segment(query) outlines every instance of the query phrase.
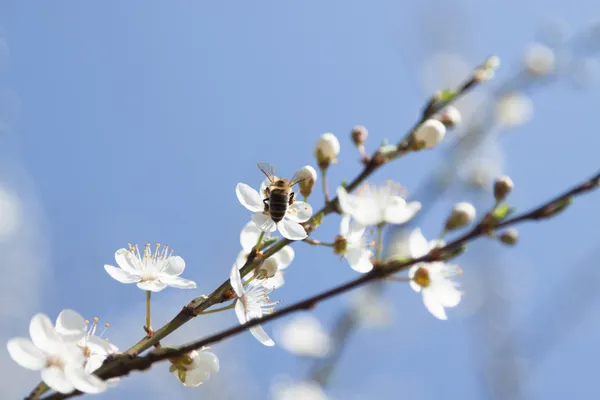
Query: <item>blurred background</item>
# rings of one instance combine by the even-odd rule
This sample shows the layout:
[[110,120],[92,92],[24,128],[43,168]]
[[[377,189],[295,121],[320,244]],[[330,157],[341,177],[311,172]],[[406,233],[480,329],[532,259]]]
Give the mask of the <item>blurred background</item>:
[[[340,162],[328,172],[331,189],[360,172],[359,156],[348,135],[355,125],[365,125],[370,133],[366,146],[370,153],[385,140],[397,143],[419,116],[422,107],[434,90],[455,86],[489,55],[498,55],[502,63],[493,80],[476,89],[457,104],[464,118],[460,128],[448,134],[442,147],[408,156],[375,173],[371,182],[398,181],[424,208],[408,229],[418,225],[427,237],[437,237],[450,207],[457,201],[472,201],[482,213],[494,203],[489,182],[500,173],[511,175],[516,186],[509,203],[523,211],[597,172],[600,137],[596,131],[600,96],[595,84],[600,72],[600,6],[592,0],[419,1],[101,2],[52,1],[35,3],[1,0],[0,15],[0,339],[28,335],[29,318],[41,311],[54,319],[64,307],[112,324],[105,337],[124,350],[144,336],[144,292],[110,279],[102,265],[114,263],[114,252],[128,243],[168,243],[188,264],[183,277],[197,281],[197,291],[167,289],[153,296],[153,324],[158,328],[195,296],[212,291],[226,278],[240,248],[239,232],[251,216],[233,194],[238,181],[257,187],[263,178],[255,162],[268,161],[284,176],[313,161],[313,145],[323,132],[334,132],[341,140]],[[391,283],[375,296],[361,291],[323,303],[312,312],[321,324],[324,350],[305,357],[286,350],[285,346],[263,347],[248,333],[211,347],[221,360],[221,371],[197,389],[184,388],[162,363],[145,374],[135,373],[96,398],[198,399],[356,399],[389,398],[538,399],[589,398],[600,395],[596,379],[600,329],[599,196],[582,197],[568,211],[542,224],[520,225],[521,243],[510,249],[490,240],[480,240],[456,261],[462,266],[463,302],[441,322],[426,311],[419,296],[403,283]],[[270,296],[285,305],[357,276],[346,263],[326,249],[295,243],[296,259],[286,273],[286,285]],[[40,374],[22,369],[2,350],[2,398],[22,398],[38,383]],[[165,342],[180,344],[238,323],[233,312],[197,317]],[[339,216],[330,216],[313,237],[329,242],[339,230]],[[284,340],[288,318],[266,327],[278,341]],[[310,197],[314,208],[323,205],[320,189]],[[390,230],[390,244],[400,231]]]

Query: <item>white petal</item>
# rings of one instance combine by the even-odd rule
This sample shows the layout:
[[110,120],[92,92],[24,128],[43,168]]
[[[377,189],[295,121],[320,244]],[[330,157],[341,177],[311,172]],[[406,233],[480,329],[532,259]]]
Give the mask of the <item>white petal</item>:
[[370,252],[369,252],[357,247],[356,247],[346,249],[345,257],[349,263],[352,269],[360,273],[365,273],[371,271],[373,267],[372,263],[370,260]]
[[165,263],[162,268],[162,273],[173,276],[179,276],[184,271],[185,267],[185,262],[182,257],[178,256],[171,256],[165,260]]
[[[262,196],[266,197],[265,190],[270,187],[271,183],[269,179],[267,178],[265,178],[261,183],[259,190],[259,194],[262,198]],[[278,178],[276,175],[272,178],[275,180],[279,179]]]
[[243,183],[238,183],[236,187],[236,193],[237,197],[241,204],[249,210],[255,212],[262,212],[264,209],[264,205],[263,200],[257,191],[252,188],[248,185]]
[[195,282],[191,280],[185,279],[178,276],[166,276],[161,274],[159,277],[159,281],[171,287],[183,289],[193,289],[197,287]]
[[285,219],[277,223],[277,227],[280,233],[286,238],[290,240],[303,240],[308,236],[303,226],[296,222],[289,220]]
[[445,307],[453,307],[457,306],[460,302],[462,293],[448,280],[445,280],[431,285],[430,288],[438,299],[441,304]]
[[293,260],[295,256],[295,252],[291,246],[284,246],[280,251],[276,253],[272,256],[277,262],[278,270],[282,270],[286,268],[290,265]]
[[390,198],[390,199],[384,210],[384,218],[386,222],[393,224],[400,224],[404,223],[413,218],[415,214],[419,211],[421,207],[421,203],[413,201],[407,204],[404,199],[398,196],[394,196]]
[[88,356],[85,366],[85,370],[87,373],[91,373],[95,371],[102,366],[102,365],[106,358],[106,356],[98,355],[93,355],[95,354]]
[[214,353],[206,351],[202,351],[198,353],[198,356],[194,360],[194,368],[209,372],[213,372],[214,373],[218,372],[220,366],[218,357]]
[[430,241],[429,242],[429,251],[435,248],[440,248],[445,246],[446,244],[447,243],[443,240],[439,239],[434,239]]
[[256,213],[252,215],[251,219],[260,230],[264,232],[272,232],[276,230],[276,226],[274,222],[270,217],[270,216],[263,213]]
[[261,231],[253,221],[249,221],[242,230],[240,234],[240,243],[243,250],[248,254],[257,243],[258,239],[260,236]]
[[[196,387],[208,380],[210,377],[210,373],[202,370],[197,369],[193,369],[186,372],[186,376],[185,381],[183,384],[188,387]],[[173,373],[177,375],[177,370]]]
[[241,300],[237,299],[239,300],[236,300],[235,308],[235,312],[240,324],[243,324],[247,322],[246,311],[243,304]]
[[139,259],[130,251],[124,248],[118,249],[115,254],[115,259],[119,267],[124,270],[132,274],[137,275],[142,270],[142,266]]
[[60,368],[53,366],[52,367],[46,368],[41,372],[41,377],[44,382],[52,389],[58,392],[66,394],[74,390],[74,386],[69,382],[64,373]]
[[137,287],[143,290],[147,291],[158,292],[163,290],[167,285],[157,280],[148,280],[150,281],[145,281],[137,283]]
[[237,265],[233,265],[233,266],[230,273],[230,283],[232,288],[238,297],[239,297],[243,296],[244,292],[244,290],[239,270]]
[[248,254],[245,250],[241,250],[238,254],[235,263],[239,270],[240,269],[244,266],[247,260],[249,253]]
[[262,284],[266,289],[273,290],[277,289],[281,287],[285,284],[285,279],[284,281],[283,272],[279,271],[272,277],[264,280]]
[[305,222],[311,218],[313,211],[311,206],[307,203],[300,201],[296,201],[295,203],[288,207],[286,214],[286,218],[299,223]]
[[91,354],[100,355],[104,357],[115,352],[115,346],[99,337],[94,335],[87,338],[85,342],[85,346],[90,350]]
[[7,343],[7,349],[12,359],[18,364],[26,369],[35,370],[39,370],[45,367],[47,363],[46,357],[42,351],[34,345],[31,340],[24,338],[12,338]]
[[264,330],[260,325],[255,325],[257,326],[254,326],[249,329],[252,335],[261,343],[266,346],[274,346],[274,342]]
[[133,283],[141,281],[139,275],[135,275],[120,268],[115,267],[110,265],[105,265],[104,267],[108,274],[116,280],[122,283]]
[[340,235],[347,239],[350,228],[350,222],[351,216],[348,214],[343,214],[340,223]]
[[67,365],[65,368],[65,375],[75,388],[80,391],[86,393],[100,393],[106,390],[107,384],[101,379],[95,375],[86,373],[84,369],[80,367],[72,365]]
[[362,237],[366,229],[366,226],[362,224],[355,220],[352,220],[349,226],[349,230],[347,235],[347,239],[349,242],[358,243]]
[[361,224],[365,226],[372,226],[377,225],[384,221],[381,205],[372,197],[357,196],[348,194],[344,188],[340,187],[337,192],[340,205],[344,213],[348,213]]
[[76,343],[86,335],[86,327],[87,325],[84,318],[78,313],[70,309],[65,309],[58,315],[55,327],[56,331],[63,341],[68,342]]
[[61,340],[48,316],[42,313],[38,313],[31,320],[29,328],[29,332],[33,343],[40,349],[48,353],[53,353],[57,350],[57,346],[61,344]]
[[410,257],[414,258],[418,258],[423,256],[427,254],[430,250],[429,243],[423,235],[420,228],[416,228],[411,232],[409,240],[410,253]]
[[438,299],[436,295],[429,290],[422,290],[423,303],[430,313],[431,313],[436,317],[441,320],[446,320],[447,318],[445,311],[443,306]]

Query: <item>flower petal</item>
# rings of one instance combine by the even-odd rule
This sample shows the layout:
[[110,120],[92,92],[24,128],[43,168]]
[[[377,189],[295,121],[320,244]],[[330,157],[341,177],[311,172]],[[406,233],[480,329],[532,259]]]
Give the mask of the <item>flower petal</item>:
[[91,354],[104,356],[102,357],[106,358],[110,354],[111,354],[119,350],[115,350],[115,346],[103,339],[97,336],[93,335],[86,339],[85,345],[90,350]]
[[266,346],[274,346],[275,344],[274,342],[264,330],[260,325],[255,325],[257,326],[254,326],[249,329],[252,335],[261,343]]
[[365,226],[373,226],[384,222],[381,205],[372,197],[366,197],[351,195],[343,188],[339,187],[337,193],[342,211],[349,214],[361,224]]
[[243,324],[247,322],[246,311],[243,304],[241,300],[237,299],[239,300],[236,300],[235,308],[235,312],[240,324]]
[[[186,376],[185,380],[183,384],[188,387],[196,387],[200,385],[206,381],[210,378],[210,373],[202,370],[197,369],[193,369],[186,372]],[[179,374],[176,370],[173,374]]]
[[249,253],[244,250],[241,250],[238,254],[235,263],[239,270],[240,269],[244,266],[247,260]]
[[390,199],[384,210],[384,220],[389,223],[394,224],[401,224],[406,222],[415,216],[417,212],[422,208],[420,202],[414,201],[407,204],[403,198],[399,196],[394,196],[390,198]]
[[232,288],[238,297],[242,297],[244,294],[244,290],[239,270],[237,265],[234,265],[231,270],[230,275],[230,283]]
[[303,226],[296,222],[289,220],[285,219],[277,223],[277,227],[280,233],[286,238],[290,240],[303,240],[308,236]]
[[11,357],[16,363],[25,368],[31,370],[39,370],[45,367],[47,363],[46,357],[42,351],[34,345],[32,341],[26,338],[19,337],[11,339],[7,342],[7,348]]
[[253,214],[251,218],[254,223],[261,231],[266,232],[272,232],[276,230],[276,226],[275,222],[271,219],[269,215],[262,213],[258,213]]
[[340,235],[347,239],[350,228],[350,221],[351,217],[350,214],[343,214],[340,223]]
[[115,267],[110,265],[105,265],[104,267],[108,274],[116,280],[122,283],[134,283],[140,281],[140,277],[120,268]]
[[132,274],[137,275],[142,270],[142,266],[139,259],[129,250],[124,248],[121,248],[115,252],[115,259],[119,267],[124,270]]
[[[268,179],[270,178],[265,178],[261,183],[260,187],[259,188],[259,195],[262,196],[266,197],[266,195],[265,190],[270,187],[271,183],[272,182]],[[277,176],[273,176],[273,180],[275,181],[279,178]]]
[[178,276],[168,276],[161,274],[159,277],[159,281],[171,287],[183,289],[193,289],[197,287],[195,282],[191,280],[185,279]]
[[172,276],[178,276],[184,271],[185,267],[185,262],[182,257],[178,256],[171,256],[166,259],[164,264],[162,268],[162,273]]
[[243,250],[248,254],[257,243],[261,233],[261,231],[253,221],[249,221],[244,227],[240,233],[240,243]]
[[301,201],[297,201],[290,206],[288,208],[286,212],[286,218],[299,223],[305,222],[311,218],[313,211],[312,207],[307,203]]
[[62,369],[52,366],[42,370],[41,375],[42,380],[52,389],[58,392],[66,394],[73,391],[74,387],[69,381],[66,377]]
[[360,242],[361,239],[366,229],[366,226],[353,219],[350,223],[348,232],[346,237],[349,242],[356,243]]
[[86,393],[100,393],[106,390],[107,386],[106,382],[101,379],[97,376],[93,374],[86,373],[84,369],[81,367],[73,365],[67,365],[64,369],[65,375],[75,388],[80,391]]
[[215,373],[219,371],[219,360],[217,356],[213,353],[208,351],[200,351],[197,356],[194,360],[194,369],[198,369],[203,371]]
[[429,243],[422,233],[420,228],[415,228],[411,233],[409,239],[409,251],[410,257],[414,258],[418,258],[424,256],[429,252],[430,248]]
[[106,358],[106,356],[98,355],[90,355],[87,359],[85,366],[85,370],[87,373],[91,373],[95,371],[102,366],[103,363]]
[[450,280],[445,280],[433,283],[430,288],[434,293],[440,303],[445,307],[455,307],[460,303],[462,294],[454,285]]
[[47,353],[54,353],[59,345],[61,344],[61,340],[48,316],[42,313],[37,313],[31,320],[29,328],[29,332],[32,340],[36,347]]
[[57,318],[55,326],[56,331],[63,341],[67,342],[76,343],[84,337],[85,338],[87,325],[84,318],[78,313],[70,309],[66,309],[61,311]]
[[139,288],[146,291],[158,292],[161,291],[166,288],[167,284],[164,283],[157,280],[150,280],[146,281],[138,282],[137,287]]
[[266,279],[262,282],[263,287],[267,289],[268,290],[274,290],[279,288],[283,286],[285,283],[283,272],[279,271],[277,271],[275,275],[273,277]]
[[443,305],[441,304],[436,295],[426,288],[427,289],[422,291],[423,302],[425,306],[428,310],[431,313],[437,318],[441,320],[446,320],[447,318]]
[[264,205],[263,200],[257,191],[246,184],[242,183],[238,183],[236,187],[236,193],[237,197],[241,204],[249,210],[255,212],[262,212],[264,209]]
[[345,255],[344,255],[351,267],[351,268],[360,273],[365,273],[370,271],[373,269],[373,265],[370,259],[371,255],[369,251],[364,250],[358,247],[352,247],[347,249]]
[[277,269],[282,270],[286,268],[290,265],[293,260],[295,256],[295,252],[291,246],[284,246],[279,252],[275,253],[272,257],[276,260],[277,264]]

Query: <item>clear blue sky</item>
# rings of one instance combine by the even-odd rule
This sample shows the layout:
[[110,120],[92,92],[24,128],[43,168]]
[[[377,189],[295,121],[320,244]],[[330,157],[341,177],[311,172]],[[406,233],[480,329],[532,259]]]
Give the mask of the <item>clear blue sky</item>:
[[[420,76],[424,61],[440,50],[456,52],[474,66],[492,53],[501,57],[500,81],[518,68],[524,45],[535,39],[536,28],[549,17],[562,16],[574,31],[584,31],[600,14],[600,6],[592,0],[509,0],[500,2],[382,1],[92,2],[58,1],[33,3],[0,0],[0,23],[11,53],[0,63],[1,117],[14,128],[3,134],[3,180],[26,192],[37,211],[24,208],[24,216],[40,215],[35,221],[44,238],[41,250],[33,240],[29,252],[44,251],[43,269],[28,269],[25,261],[2,259],[0,267],[7,274],[36,282],[26,290],[16,292],[6,309],[33,297],[38,300],[1,321],[2,336],[27,333],[27,321],[38,310],[55,317],[63,307],[113,323],[107,337],[124,349],[143,336],[143,293],[133,286],[124,286],[111,279],[101,266],[114,262],[113,252],[128,243],[167,242],[188,262],[184,276],[198,282],[198,291],[167,289],[156,296],[156,323],[165,322],[195,295],[209,292],[225,279],[239,249],[238,234],[250,216],[235,198],[234,187],[240,181],[257,187],[262,179],[255,162],[268,160],[284,175],[312,161],[312,147],[320,133],[335,132],[343,142],[339,165],[331,171],[331,184],[355,176],[360,168],[347,134],[356,123],[368,126],[370,151],[383,139],[398,140],[414,120],[427,95]],[[486,267],[503,277],[512,316],[507,323],[519,327],[522,364],[527,366],[525,393],[532,399],[590,398],[600,394],[596,381],[600,326],[600,300],[591,297],[577,304],[586,310],[562,339],[542,355],[526,351],[536,340],[561,326],[543,304],[551,297],[557,315],[568,315],[569,291],[563,304],[551,295],[580,263],[599,263],[591,255],[598,251],[599,200],[597,194],[578,201],[569,212],[545,224],[520,228],[523,243],[511,250],[490,242],[476,246],[461,261],[467,275],[485,274]],[[383,395],[418,399],[453,398],[474,399],[486,397],[481,352],[499,344],[482,340],[482,317],[452,309],[449,321],[438,321],[428,314],[410,288],[397,284],[387,292],[396,314],[391,329],[358,331],[333,380],[330,394],[339,399],[365,399]],[[587,91],[576,90],[567,78],[531,93],[536,107],[532,121],[510,132],[502,142],[506,167],[517,186],[511,202],[520,209],[528,208],[595,172],[598,168],[597,87]],[[125,394],[145,394],[151,398],[210,398],[223,389],[225,398],[266,398],[272,377],[283,374],[302,379],[309,364],[275,348],[266,348],[246,334],[213,348],[222,361],[220,375],[198,390],[183,390],[161,364],[151,374],[129,377],[117,388],[96,398],[116,399]],[[352,270],[326,250],[299,244],[285,287],[272,295],[286,304],[355,276]],[[412,192],[434,167],[442,150],[412,155],[374,176],[376,183],[391,177]],[[482,196],[458,191],[442,200],[423,222],[423,232],[434,237],[452,201],[467,200],[486,205]],[[236,323],[233,313],[195,319],[174,342],[185,341]],[[322,305],[314,312],[326,326],[347,301],[342,297]],[[20,377],[8,393],[24,395],[38,381],[38,374],[15,371]],[[326,241],[337,232],[338,219],[334,216],[315,236]],[[589,55],[589,47],[578,46],[576,56]],[[314,206],[322,202],[317,192]]]

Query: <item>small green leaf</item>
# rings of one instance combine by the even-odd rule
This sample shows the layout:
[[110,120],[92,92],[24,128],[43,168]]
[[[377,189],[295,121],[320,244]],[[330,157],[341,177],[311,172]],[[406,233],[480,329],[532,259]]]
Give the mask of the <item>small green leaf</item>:
[[502,220],[513,213],[514,213],[515,209],[515,208],[510,207],[508,204],[504,203],[497,207],[492,211],[491,216],[495,222],[498,222]]
[[182,370],[181,369],[178,373],[178,379],[183,383],[185,383],[186,377],[186,371]]
[[170,366],[169,371],[171,373],[175,372],[178,369],[176,365],[175,366],[174,364]]
[[437,103],[441,102],[445,103],[450,101],[456,97],[457,93],[455,90],[451,89],[445,89],[437,93],[438,100]]

